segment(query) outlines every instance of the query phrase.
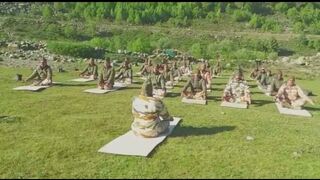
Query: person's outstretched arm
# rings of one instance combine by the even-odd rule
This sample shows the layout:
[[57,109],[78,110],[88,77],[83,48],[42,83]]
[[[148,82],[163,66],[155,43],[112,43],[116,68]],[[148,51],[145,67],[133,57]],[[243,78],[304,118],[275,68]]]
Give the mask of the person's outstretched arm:
[[298,91],[298,95],[302,98],[304,99],[311,104],[314,105],[313,101],[307,96],[306,96],[302,90],[298,85],[297,87]]
[[34,77],[39,77],[38,70],[38,69],[37,67],[29,77],[26,77],[28,78],[24,81],[31,81],[29,80],[36,78]]
[[48,72],[47,71],[47,75],[46,79],[52,81],[52,77],[53,73],[52,75],[52,70],[50,66],[47,70]]
[[87,72],[89,67],[90,66],[86,66],[85,69],[79,74],[81,75]]

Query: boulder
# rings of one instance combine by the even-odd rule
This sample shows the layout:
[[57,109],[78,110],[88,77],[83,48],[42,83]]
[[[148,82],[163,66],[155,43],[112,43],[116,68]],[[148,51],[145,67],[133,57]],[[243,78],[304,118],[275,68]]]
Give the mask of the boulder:
[[291,61],[292,64],[303,65],[307,64],[306,63],[306,58],[303,56],[302,56],[297,59]]
[[290,58],[286,56],[287,57],[284,57],[281,59],[281,63],[282,62],[284,63],[289,62]]

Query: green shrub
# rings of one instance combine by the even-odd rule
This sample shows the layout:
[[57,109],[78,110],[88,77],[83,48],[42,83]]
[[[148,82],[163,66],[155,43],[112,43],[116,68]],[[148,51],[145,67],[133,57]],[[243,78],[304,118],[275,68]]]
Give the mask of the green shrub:
[[281,3],[277,3],[275,6],[275,10],[280,12],[283,13],[288,12],[286,11],[290,8],[289,7],[287,2],[279,2]]
[[269,54],[268,57],[269,60],[276,60],[278,57],[278,53],[277,52],[273,52]]
[[105,53],[104,50],[96,50],[91,46],[84,44],[77,43],[63,42],[48,42],[47,49],[53,53],[57,54],[70,56],[84,58],[103,58]]
[[97,37],[94,38],[93,37],[90,41],[90,44],[95,47],[103,48],[107,48],[108,49],[110,45],[110,42],[108,40]]
[[235,10],[232,16],[233,20],[239,22],[248,21],[250,20],[250,16],[251,16],[250,12],[245,11],[241,10]]
[[192,45],[189,51],[190,51],[192,55],[196,58],[202,58],[203,56],[203,50],[200,43],[196,43]]
[[273,19],[269,19],[271,18],[267,19],[266,19],[263,24],[261,28],[266,31],[280,32],[282,31],[282,27],[281,26],[278,22]]
[[138,38],[138,39],[132,41],[128,43],[128,50],[138,52],[150,53],[152,50],[151,45],[149,40],[147,39]]
[[301,22],[296,22],[293,26],[293,31],[296,33],[300,33],[304,31],[304,24]]
[[300,34],[297,38],[296,40],[298,44],[298,46],[307,46],[309,41],[304,33],[302,34]]
[[251,18],[249,22],[249,26],[253,28],[261,28],[264,22],[264,18],[261,17],[261,16],[254,14],[255,15],[251,16]]

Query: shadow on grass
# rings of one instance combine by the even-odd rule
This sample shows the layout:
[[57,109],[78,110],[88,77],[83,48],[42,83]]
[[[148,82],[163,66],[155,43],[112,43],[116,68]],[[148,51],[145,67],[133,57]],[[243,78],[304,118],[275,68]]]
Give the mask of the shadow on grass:
[[144,83],[142,81],[138,81],[136,82],[131,83],[133,84],[137,84],[142,85]]
[[21,118],[19,117],[15,117],[11,116],[13,117],[9,116],[0,116],[0,123],[11,123],[20,122]]
[[248,85],[250,88],[254,88],[258,87],[258,86],[254,84],[255,85]]
[[227,76],[223,76],[223,77],[214,78],[217,79],[227,79],[231,78]]
[[177,87],[183,88],[185,86],[177,84],[173,86],[175,87],[179,88]]
[[208,100],[221,101],[221,97],[219,96],[208,96],[207,99]]
[[[231,131],[235,129],[237,127],[235,126],[229,126],[211,127],[196,127],[188,126],[182,127],[179,125],[177,125],[173,131],[168,137],[169,138],[181,137],[196,136],[200,136],[211,135],[219,133],[226,131]],[[160,147],[163,142],[162,141],[148,156],[148,158],[151,158],[156,154]]]
[[182,79],[178,82],[186,82],[190,79]]
[[181,93],[169,92],[168,92],[165,97],[177,97],[181,96]]
[[223,91],[225,89],[219,88],[212,88],[212,91]]
[[182,127],[179,125],[178,125],[169,137],[179,137],[196,136],[211,135],[226,131],[231,131],[235,129],[237,127],[235,126],[228,126],[210,127],[196,127],[188,126]]
[[312,111],[320,111],[320,108],[310,107],[304,107],[305,110]]
[[265,94],[263,92],[259,91],[254,91],[256,92],[251,92],[251,94]]
[[279,52],[278,55],[281,56],[290,56],[294,54],[295,52],[293,50],[284,48],[279,48]]
[[94,84],[80,84],[66,83],[60,83],[53,85],[56,86],[64,86],[62,87],[67,86],[72,86],[70,87],[75,86],[80,86],[78,87],[85,86],[91,86]]
[[141,89],[141,87],[137,87],[127,86],[129,87],[121,88],[120,90],[133,89]]
[[255,105],[253,106],[258,107],[263,106],[267,104],[272,104],[276,102],[269,100],[252,100],[252,104],[250,105]]
[[213,86],[218,85],[216,86],[222,85],[226,85],[228,83],[215,83],[213,82],[212,84]]

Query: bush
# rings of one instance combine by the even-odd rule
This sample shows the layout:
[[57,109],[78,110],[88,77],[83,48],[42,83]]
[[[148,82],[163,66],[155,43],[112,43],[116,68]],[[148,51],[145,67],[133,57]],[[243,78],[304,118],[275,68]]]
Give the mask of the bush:
[[153,47],[159,49],[167,49],[171,48],[172,44],[172,41],[167,37],[163,37],[157,40],[159,41],[155,41],[155,43],[153,43]]
[[76,39],[77,37],[77,32],[76,27],[71,25],[67,25],[63,30],[64,36],[67,38]]
[[320,51],[320,40],[315,40],[313,44],[314,49],[317,49],[315,50]]
[[150,53],[152,50],[151,46],[150,41],[146,39],[139,38],[135,40],[128,43],[128,50],[136,52],[139,52]]
[[272,19],[266,19],[263,25],[262,24],[262,29],[266,31],[270,31],[270,30],[274,32],[281,32],[282,29],[279,23],[276,21]]
[[47,49],[53,53],[57,54],[70,56],[84,58],[103,58],[105,53],[104,50],[96,50],[91,46],[84,44],[75,43],[65,42],[48,42]]
[[300,16],[298,10],[294,7],[292,8],[290,8],[287,12],[287,17],[291,19],[292,20],[297,21],[298,20]]
[[201,45],[200,43],[196,43],[192,45],[190,49],[191,54],[196,58],[202,58],[203,56],[202,52],[203,53],[201,46]]
[[275,6],[275,10],[280,12],[283,13],[284,13],[288,10],[289,6],[288,6],[287,2],[279,2],[281,3],[277,3]]
[[279,44],[277,40],[273,37],[272,37],[269,42],[269,51],[278,52],[279,48]]
[[250,16],[251,16],[250,12],[245,11],[241,10],[235,10],[232,16],[233,20],[239,22],[248,21],[250,20]]
[[276,60],[278,57],[278,53],[277,52],[273,52],[269,54],[268,57],[269,60]]
[[320,49],[320,40],[310,40],[308,43],[308,47],[311,48],[316,49],[318,52]]
[[218,52],[217,53],[218,48],[216,44],[214,43],[210,43],[207,47],[207,52],[206,53],[209,58],[216,58],[216,56]]
[[296,40],[298,44],[298,46],[307,46],[309,42],[309,41],[306,36],[305,34],[300,34]]
[[253,28],[261,28],[264,22],[264,20],[261,16],[254,14],[251,18],[249,22],[249,26]]
[[304,24],[301,22],[296,22],[293,26],[293,31],[296,33],[300,33],[304,31]]
[[320,33],[320,23],[318,22],[314,22],[316,23],[312,23],[309,28],[311,33],[314,34],[315,34],[319,35]]
[[104,48],[108,48],[110,46],[110,42],[106,40],[101,38],[96,37],[90,40],[90,44],[95,47]]
[[115,37],[114,35],[110,41],[109,46],[111,50],[117,51],[119,49],[123,50],[127,48],[127,43],[126,39],[121,37],[120,35],[116,35]]

